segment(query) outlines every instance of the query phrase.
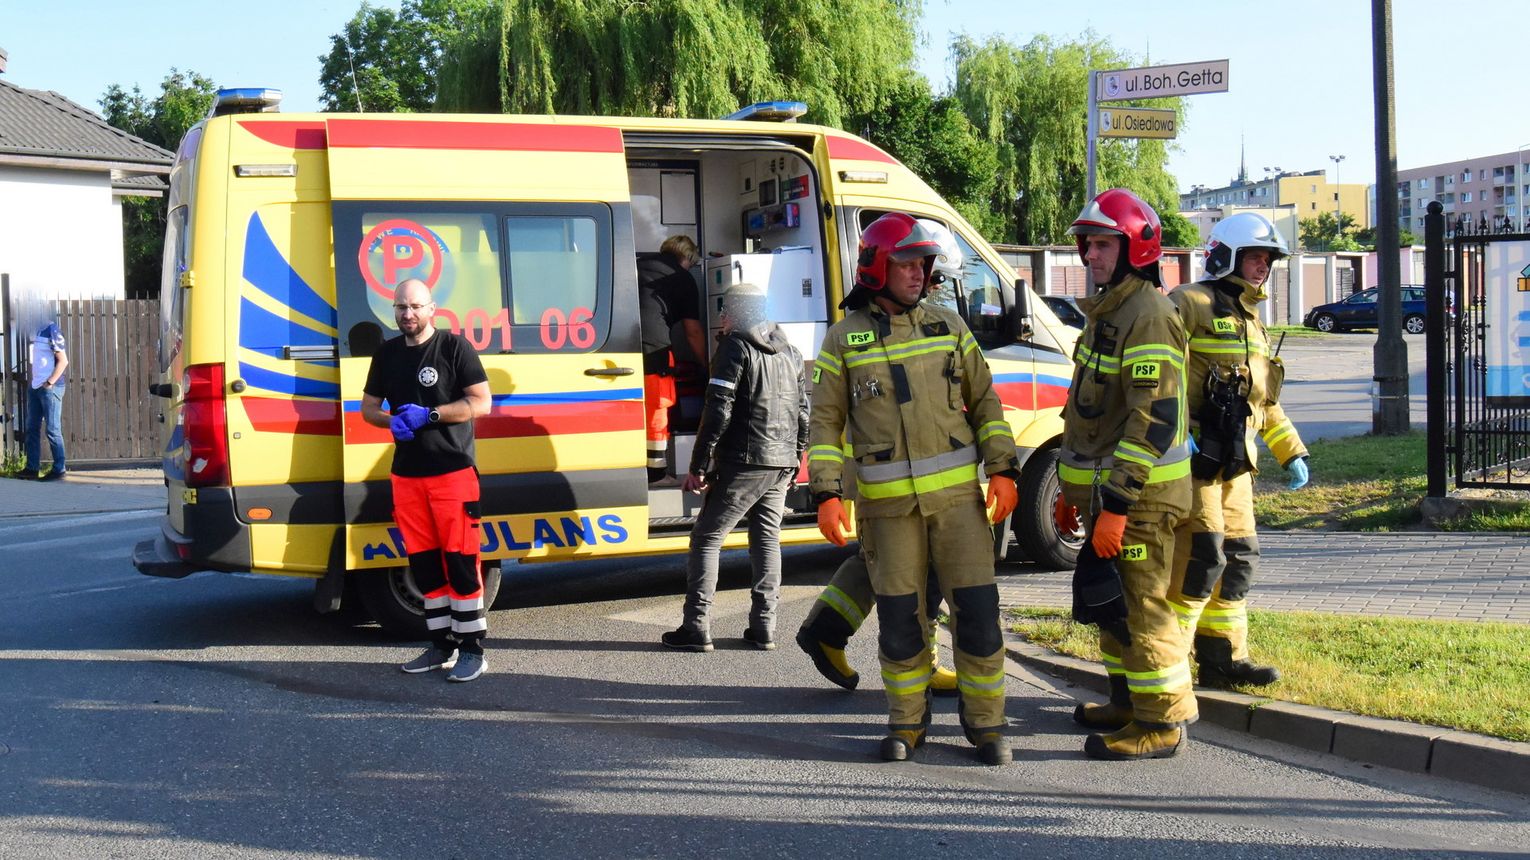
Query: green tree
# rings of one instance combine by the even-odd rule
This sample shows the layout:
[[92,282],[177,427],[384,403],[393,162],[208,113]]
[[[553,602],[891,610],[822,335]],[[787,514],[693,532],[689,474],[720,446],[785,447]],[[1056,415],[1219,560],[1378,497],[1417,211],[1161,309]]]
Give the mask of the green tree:
[[980,136],[952,97],[935,97],[923,77],[911,74],[902,85],[888,92],[883,103],[863,116],[852,119],[849,127],[890,153],[925,180],[979,231],[986,235],[999,226],[989,206],[998,163],[995,145]]
[[[990,238],[1026,244],[1049,244],[1065,241],[1067,227],[1087,201],[1087,91],[1089,70],[1132,66],[1133,59],[1090,32],[1079,41],[1059,43],[1043,35],[1020,47],[996,36],[980,42],[965,36],[956,37],[951,47],[957,68],[954,94],[981,135],[996,146],[999,165],[989,207],[1001,226]],[[1194,229],[1177,217],[1178,194],[1173,177],[1166,171],[1167,145],[1161,140],[1102,139],[1097,149],[1097,188],[1127,187],[1159,211],[1167,235],[1172,227],[1175,240],[1195,242]],[[1178,99],[1154,99],[1140,104],[1177,110],[1183,128],[1183,111]]]
[[[216,87],[210,79],[191,71],[183,72],[173,68],[161,83],[158,95],[151,99],[136,85],[129,91],[116,84],[110,85],[99,101],[103,117],[113,126],[170,151],[175,151],[186,131],[208,114]],[[160,285],[162,247],[165,223],[165,198],[126,197],[123,201],[125,290],[128,297],[142,298],[157,295]]]
[[[1357,229],[1352,236],[1360,246],[1368,250],[1374,250],[1377,240],[1377,228],[1373,227]],[[1399,228],[1398,237],[1399,247],[1408,247],[1423,244],[1416,235],[1406,228]]]
[[1299,242],[1303,249],[1325,251],[1354,251],[1361,250],[1361,245],[1356,238],[1356,219],[1347,213],[1343,213],[1336,219],[1335,214],[1324,211],[1314,217],[1299,220]]
[[848,118],[866,115],[906,80],[912,65],[920,0],[522,0],[500,0],[485,19],[469,21],[462,35],[445,48],[438,107],[448,110],[482,109],[486,103],[483,81],[498,80],[497,109],[505,112],[644,116],[717,117],[756,101],[790,99],[808,103],[808,120],[842,127]]
[[398,11],[364,3],[339,34],[332,35],[330,53],[320,57],[321,67],[319,79],[325,110],[385,112],[430,111],[436,101],[437,77],[446,43],[461,33],[474,31],[490,8],[494,0],[405,0]]

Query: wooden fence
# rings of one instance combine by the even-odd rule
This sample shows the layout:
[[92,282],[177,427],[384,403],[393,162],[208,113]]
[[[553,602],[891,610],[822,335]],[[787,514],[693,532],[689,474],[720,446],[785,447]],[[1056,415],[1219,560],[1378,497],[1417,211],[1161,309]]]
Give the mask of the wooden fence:
[[[159,419],[166,402],[147,393],[149,385],[158,381],[157,351],[159,322],[158,300],[62,300],[51,303],[65,340],[69,361],[61,424],[69,461],[159,459],[163,425]],[[13,342],[11,357],[16,371],[7,375],[4,403],[6,425],[13,430],[25,427],[28,356],[33,333],[8,326]],[[20,433],[7,433],[7,454],[16,455],[21,451]],[[45,462],[50,458],[45,439],[41,453]]]

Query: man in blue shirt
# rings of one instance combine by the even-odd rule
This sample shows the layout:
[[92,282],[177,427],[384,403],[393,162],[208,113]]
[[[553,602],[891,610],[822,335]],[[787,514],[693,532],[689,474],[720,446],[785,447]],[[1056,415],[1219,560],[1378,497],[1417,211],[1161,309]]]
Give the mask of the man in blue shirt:
[[22,478],[39,478],[42,426],[45,421],[52,455],[52,468],[41,480],[62,479],[66,473],[66,457],[61,428],[61,409],[64,395],[68,362],[63,335],[55,322],[50,321],[40,328],[33,340],[31,350],[31,387],[29,393],[25,442],[26,458],[25,468],[17,475]]

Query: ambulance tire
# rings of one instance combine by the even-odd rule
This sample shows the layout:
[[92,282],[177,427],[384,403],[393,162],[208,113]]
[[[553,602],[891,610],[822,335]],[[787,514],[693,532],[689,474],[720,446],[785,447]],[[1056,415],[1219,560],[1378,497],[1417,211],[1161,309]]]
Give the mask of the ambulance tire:
[[1009,519],[1016,543],[1023,556],[1045,570],[1070,570],[1074,567],[1083,538],[1079,533],[1062,534],[1054,521],[1054,508],[1061,489],[1057,474],[1058,451],[1055,447],[1039,451],[1030,458],[1023,470],[1018,488],[1019,504]]
[[339,625],[347,627],[361,626],[374,621],[373,616],[364,601],[359,585],[361,577],[353,573],[344,578],[340,608],[329,616]]
[[[354,577],[364,605],[384,631],[400,639],[418,641],[428,640],[423,611],[423,600],[407,567],[380,570],[350,571],[349,576]],[[483,562],[484,606],[492,607],[500,589],[502,572],[497,562]]]

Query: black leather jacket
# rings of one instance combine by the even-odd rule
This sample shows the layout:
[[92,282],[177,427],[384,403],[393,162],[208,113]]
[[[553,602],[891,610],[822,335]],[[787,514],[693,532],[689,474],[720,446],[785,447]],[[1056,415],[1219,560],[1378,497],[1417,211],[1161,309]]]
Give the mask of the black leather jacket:
[[705,404],[690,466],[691,474],[704,475],[711,465],[727,463],[764,467],[796,467],[808,440],[809,403],[801,355],[789,342],[778,326],[769,323],[746,331],[733,331],[724,337],[715,355],[705,397]]

